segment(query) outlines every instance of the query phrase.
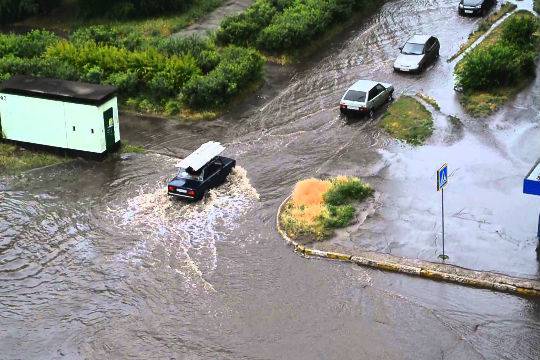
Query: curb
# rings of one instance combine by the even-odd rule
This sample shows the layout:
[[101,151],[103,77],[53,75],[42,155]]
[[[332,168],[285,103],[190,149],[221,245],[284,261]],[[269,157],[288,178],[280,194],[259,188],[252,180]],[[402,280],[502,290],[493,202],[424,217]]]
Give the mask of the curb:
[[[463,268],[453,265],[447,264],[445,265],[451,268],[467,274],[461,275],[437,270],[429,269],[429,266],[413,266],[400,263],[404,262],[405,258],[380,253],[390,258],[394,261],[381,260],[374,258],[326,251],[310,248],[300,244],[289,237],[281,227],[279,219],[281,213],[284,205],[288,202],[291,196],[288,196],[280,205],[276,217],[276,227],[279,234],[289,245],[293,246],[295,252],[305,255],[352,263],[362,266],[414,276],[422,277],[428,279],[458,284],[471,287],[486,289],[525,296],[540,296],[540,286],[533,283],[526,286],[523,285],[524,282],[530,282],[530,280],[521,278],[507,277],[503,280],[497,281],[482,279],[480,275],[490,274],[496,277],[501,275],[488,272],[481,272]],[[426,265],[435,263],[423,261]]]

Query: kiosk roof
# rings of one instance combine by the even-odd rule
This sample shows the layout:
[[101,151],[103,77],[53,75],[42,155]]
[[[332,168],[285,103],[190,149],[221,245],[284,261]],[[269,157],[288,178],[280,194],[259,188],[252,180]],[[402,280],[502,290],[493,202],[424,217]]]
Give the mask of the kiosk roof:
[[99,105],[107,101],[116,95],[117,88],[113,86],[100,85],[80,82],[20,75],[17,75],[4,82],[0,86],[0,92],[4,93],[55,100],[94,105]]

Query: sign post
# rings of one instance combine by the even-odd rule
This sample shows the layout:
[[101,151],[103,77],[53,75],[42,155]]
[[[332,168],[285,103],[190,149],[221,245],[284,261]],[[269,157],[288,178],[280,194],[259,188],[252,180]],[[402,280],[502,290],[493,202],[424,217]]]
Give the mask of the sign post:
[[446,163],[437,171],[437,191],[441,191],[441,199],[442,221],[442,240],[443,250],[442,254],[437,257],[441,258],[443,261],[449,258],[445,253],[445,239],[444,216],[444,188],[448,181],[448,168]]
[[[524,180],[523,189],[524,194],[536,195],[540,195],[540,161],[538,161],[530,171],[527,175]],[[539,218],[537,234],[538,242],[536,250],[537,254],[537,259],[540,259],[540,215]]]

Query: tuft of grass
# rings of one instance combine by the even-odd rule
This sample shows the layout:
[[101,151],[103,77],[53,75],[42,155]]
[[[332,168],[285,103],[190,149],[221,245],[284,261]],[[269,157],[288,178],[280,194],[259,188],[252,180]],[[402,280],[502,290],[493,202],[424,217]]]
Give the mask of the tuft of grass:
[[433,131],[433,119],[431,114],[422,104],[412,97],[408,96],[403,96],[391,104],[381,121],[380,126],[388,132],[392,136],[397,139],[405,141],[410,144],[415,145],[422,145],[426,139],[430,137]]
[[128,142],[124,141],[123,140],[121,144],[120,151],[118,151],[122,154],[129,153],[144,153],[145,151],[145,149],[141,146],[129,144]]
[[477,91],[473,92],[467,92],[462,95],[460,99],[460,102],[467,112],[474,117],[484,117],[495,112],[498,108],[508,101],[509,96],[502,91],[492,92]]
[[421,93],[417,93],[416,96],[424,101],[430,105],[438,111],[440,111],[440,107],[436,100],[433,98],[427,95]]
[[369,185],[354,177],[339,177],[328,180],[306,179],[297,183],[290,200],[284,207],[280,217],[280,224],[291,238],[310,241],[314,240],[323,240],[332,235],[334,229],[348,226],[354,218],[356,210],[352,203],[364,200],[373,194],[373,190]]
[[338,177],[331,180],[331,186],[323,196],[324,203],[327,205],[336,206],[346,205],[352,201],[361,201],[373,194],[373,189],[367,184],[362,182],[360,179],[351,177]]
[[[448,60],[448,62],[451,62],[462,54],[475,42],[483,35],[498,21],[504,16],[508,13],[516,9],[517,5],[510,3],[503,3],[501,8],[484,19],[480,22],[477,28],[474,32],[469,35],[468,39],[465,43],[461,45],[459,50],[452,56]],[[540,0],[534,0],[539,2]]]
[[35,151],[22,148],[16,145],[4,143],[0,143],[0,173],[11,173],[62,163],[68,161],[68,158],[41,151]]

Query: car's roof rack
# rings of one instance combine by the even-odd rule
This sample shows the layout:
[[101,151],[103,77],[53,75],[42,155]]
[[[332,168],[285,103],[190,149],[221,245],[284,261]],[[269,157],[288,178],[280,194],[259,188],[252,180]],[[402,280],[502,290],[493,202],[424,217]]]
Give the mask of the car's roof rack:
[[190,169],[196,172],[198,171],[205,165],[214,158],[222,153],[226,148],[218,142],[211,141],[202,145],[196,150],[191,154],[177,164],[176,167],[186,169]]

